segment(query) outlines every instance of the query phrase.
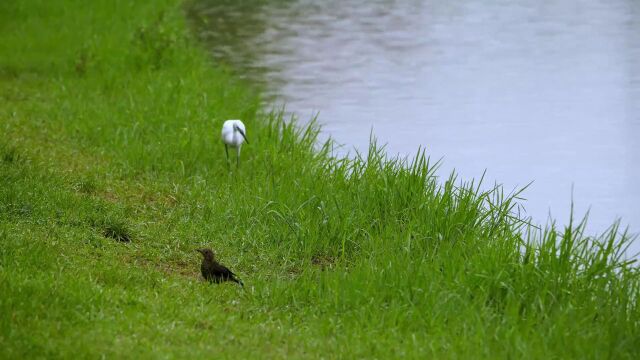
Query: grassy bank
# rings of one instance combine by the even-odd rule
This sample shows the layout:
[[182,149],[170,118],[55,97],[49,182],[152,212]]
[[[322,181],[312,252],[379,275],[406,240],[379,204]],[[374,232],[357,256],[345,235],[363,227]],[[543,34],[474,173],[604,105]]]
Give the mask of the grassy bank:
[[[629,239],[615,228],[597,239],[583,235],[581,225],[532,232],[510,214],[515,201],[498,190],[484,192],[474,183],[462,184],[453,176],[440,177],[422,153],[406,166],[385,157],[373,144],[366,159],[332,159],[326,147],[314,150],[316,131],[312,128],[297,129],[261,109],[258,95],[225,71],[214,66],[188,33],[179,0],[157,0],[152,2],[36,0],[0,3],[0,356],[4,358],[35,357],[178,357],[411,358],[638,358],[640,341],[639,270],[619,257]],[[244,290],[230,284],[215,286],[199,281],[199,255],[194,248],[212,246],[223,262],[236,271],[247,285]],[[218,130],[226,118],[243,118],[250,142],[243,150],[242,168],[228,172]]]

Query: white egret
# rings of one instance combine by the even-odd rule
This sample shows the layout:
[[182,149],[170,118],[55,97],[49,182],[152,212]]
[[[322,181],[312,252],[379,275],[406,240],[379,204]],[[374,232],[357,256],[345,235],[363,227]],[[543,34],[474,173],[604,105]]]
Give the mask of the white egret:
[[246,137],[246,131],[245,126],[241,120],[226,120],[223,125],[221,135],[223,141],[225,145],[225,151],[227,159],[227,163],[229,164],[228,146],[236,149],[237,162],[237,166],[239,166],[239,161],[241,148],[242,144],[246,141],[248,145],[249,142]]

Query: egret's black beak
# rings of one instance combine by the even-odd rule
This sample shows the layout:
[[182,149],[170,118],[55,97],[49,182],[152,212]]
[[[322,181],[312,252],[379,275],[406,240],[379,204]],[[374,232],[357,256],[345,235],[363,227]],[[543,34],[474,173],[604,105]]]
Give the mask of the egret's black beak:
[[236,126],[233,128],[238,131],[242,136],[246,142],[248,145],[249,143],[249,142],[243,130],[240,128]]

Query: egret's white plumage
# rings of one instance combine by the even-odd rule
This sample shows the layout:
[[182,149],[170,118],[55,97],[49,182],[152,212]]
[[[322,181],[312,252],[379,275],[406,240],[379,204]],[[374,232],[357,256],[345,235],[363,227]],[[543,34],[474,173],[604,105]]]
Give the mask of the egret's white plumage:
[[240,152],[242,144],[245,142],[249,143],[246,137],[246,130],[245,126],[241,120],[226,120],[223,125],[221,135],[222,140],[225,145],[225,150],[227,158],[227,163],[229,160],[228,147],[236,148],[237,161],[237,165],[239,165]]

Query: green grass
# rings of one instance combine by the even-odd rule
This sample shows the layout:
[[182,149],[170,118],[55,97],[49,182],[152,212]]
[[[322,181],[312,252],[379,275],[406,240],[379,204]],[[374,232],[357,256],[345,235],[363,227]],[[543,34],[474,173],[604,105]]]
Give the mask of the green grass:
[[[158,0],[153,2],[32,0],[0,2],[0,358],[93,357],[352,358],[638,358],[640,341],[639,270],[621,255],[631,239],[615,225],[599,238],[583,235],[584,223],[574,223],[563,229],[532,230],[512,216],[518,194],[507,195],[499,188],[484,192],[478,182],[462,183],[453,175],[438,178],[437,168],[421,151],[410,163],[386,158],[384,150],[372,145],[367,155],[353,159],[332,158],[329,145],[316,146],[317,127],[298,127],[261,108],[259,94],[211,62],[188,33],[178,0]],[[199,281],[199,255],[194,249],[209,245],[245,281],[245,290],[231,284],[216,286]],[[226,118],[243,118],[251,143],[244,148],[241,169],[228,171],[218,131]]]

